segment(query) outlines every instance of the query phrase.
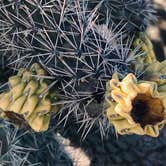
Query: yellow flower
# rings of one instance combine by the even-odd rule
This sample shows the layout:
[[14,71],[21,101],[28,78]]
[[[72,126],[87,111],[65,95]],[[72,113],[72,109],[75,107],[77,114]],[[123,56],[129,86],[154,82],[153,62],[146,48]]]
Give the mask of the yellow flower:
[[117,133],[122,134],[129,134],[148,135],[153,137],[157,137],[159,135],[159,131],[163,126],[166,122],[166,93],[159,93],[157,89],[158,88],[157,83],[149,81],[138,81],[134,75],[130,73],[120,82],[116,74],[114,74],[112,79],[107,83],[106,104],[106,109],[105,113],[110,123],[114,126]]
[[43,78],[45,74],[44,70],[37,64],[33,64],[30,70],[23,69],[23,68],[19,70],[18,74],[9,78],[9,89],[8,91],[1,94],[0,95],[0,108],[1,112],[0,116],[11,121],[17,126],[25,126],[25,125],[29,127],[35,131],[39,132],[47,130],[49,125],[50,119],[50,114],[52,111],[57,112],[59,108],[51,106],[51,99],[55,100],[56,98],[55,96],[51,96],[50,91],[48,88],[48,84],[47,83]]

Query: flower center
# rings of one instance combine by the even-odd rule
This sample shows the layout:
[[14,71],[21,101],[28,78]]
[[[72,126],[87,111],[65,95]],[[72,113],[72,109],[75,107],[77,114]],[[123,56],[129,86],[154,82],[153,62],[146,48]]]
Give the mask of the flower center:
[[133,107],[131,113],[132,118],[133,118],[136,123],[140,123],[141,126],[144,127],[149,124],[150,125],[154,125],[159,122],[161,122],[164,118],[165,114],[164,113],[164,107],[162,101],[158,98],[154,98],[149,95],[143,94],[138,94],[134,100],[133,99],[132,105]]

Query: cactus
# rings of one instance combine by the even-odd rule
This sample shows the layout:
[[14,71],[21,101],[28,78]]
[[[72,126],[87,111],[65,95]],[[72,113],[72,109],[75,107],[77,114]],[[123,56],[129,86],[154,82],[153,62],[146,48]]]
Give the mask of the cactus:
[[40,133],[34,133],[26,130],[22,130],[15,128],[8,122],[1,120],[0,131],[0,165],[4,166],[11,165],[9,166],[14,166],[18,165],[19,166],[34,165],[38,165],[43,166],[48,165],[52,166],[56,164],[59,165],[71,166],[72,164],[71,160],[63,150],[63,145],[60,145],[58,141],[55,139],[55,135],[54,132],[48,131],[50,132]]
[[1,77],[0,82],[0,91],[4,91],[6,88],[6,82],[7,82],[9,77],[15,73],[11,70],[11,69],[6,66],[7,62],[6,63],[6,58],[0,55],[0,79]]
[[155,19],[156,21],[155,15],[155,11],[151,1],[149,0],[101,0],[103,1],[97,0],[93,1],[87,0],[87,5],[88,5],[90,9],[97,8],[98,10],[99,18],[98,20],[99,24],[107,23],[110,27],[113,25],[119,29],[123,27],[124,27],[125,31],[130,35],[135,32],[138,31],[144,32],[149,23],[154,21]]
[[[129,141],[126,139],[122,140],[122,146],[112,139],[113,135],[108,134],[111,130],[109,125],[113,123],[119,134],[119,129],[111,119],[106,117],[104,104],[106,88],[106,85],[112,78],[113,73],[117,72],[121,80],[130,73],[135,74],[138,80],[154,81],[159,86],[158,90],[160,94],[165,92],[165,79],[156,77],[158,73],[163,78],[166,70],[163,68],[164,62],[160,64],[156,59],[150,42],[144,32],[149,22],[154,20],[154,11],[149,0],[97,0],[93,1],[85,0],[55,0],[51,1],[43,0],[0,0],[0,56],[5,58],[5,66],[10,67],[14,72],[19,71],[17,75],[9,78],[10,89],[1,95],[0,103],[1,111],[1,116],[13,122],[17,126],[29,127],[33,130],[39,132],[49,129],[49,124],[54,126],[58,123],[60,127],[59,130],[63,131],[62,122],[69,128],[71,123],[76,122],[78,126],[77,131],[81,133],[79,140],[90,140],[89,147],[96,148],[98,152],[102,150],[101,143],[98,139],[99,132],[103,139],[108,135],[110,140],[105,146],[109,149],[116,150],[115,145],[120,149],[125,149],[123,153],[126,154],[127,149],[131,150]],[[56,141],[50,131],[43,133],[32,133],[28,130],[26,136],[21,138],[21,142],[18,148],[24,151],[14,156],[22,155],[23,160],[16,161],[18,166],[22,162],[29,165],[37,163],[41,160],[41,165],[55,165],[60,158],[56,159],[59,155],[56,150]],[[119,155],[120,151],[114,157],[118,164],[123,164],[123,158],[126,162],[128,156]],[[43,102],[39,102],[39,94],[36,92],[42,90],[43,83],[45,88]],[[152,136],[158,136],[158,131],[162,126],[158,126],[156,133],[141,130],[141,134],[148,134]],[[47,109],[47,112],[36,114],[37,110],[31,107],[38,103],[38,109]],[[37,65],[37,75],[35,78],[31,66]],[[133,120],[130,116],[126,116],[123,111],[119,114],[128,120]],[[51,113],[58,113],[56,117],[51,117]],[[155,73],[151,73],[152,67],[156,68]],[[24,149],[25,142],[30,149]],[[26,94],[25,92],[30,86],[31,90]],[[63,134],[67,133],[68,129],[64,128]],[[31,114],[32,120],[27,113],[26,109]],[[139,130],[135,130],[135,133],[140,134]],[[24,78],[28,79],[27,83],[24,82]],[[36,148],[33,152],[31,146]],[[48,77],[52,80],[46,81]],[[31,150],[26,152],[26,156],[24,156],[26,150]],[[14,94],[14,98],[9,95]],[[73,133],[75,128],[71,128]],[[103,165],[101,161],[98,165]],[[140,155],[135,152],[136,156]],[[107,165],[108,161],[103,164]],[[51,144],[47,144],[50,140]],[[158,95],[154,94],[155,98]],[[94,161],[92,159],[92,166]],[[108,147],[113,146],[113,148]]]
[[[114,66],[118,64],[122,67],[124,61],[118,48],[112,44],[121,33],[110,36],[110,39],[104,39],[100,34],[97,25],[95,25],[95,20],[96,18],[95,11],[90,12],[86,11],[86,8],[79,6],[79,1],[73,1],[73,3],[66,1],[44,2],[40,4],[37,0],[31,3],[28,1],[17,3],[19,2],[10,2],[2,1],[3,7],[1,10],[2,16],[2,20],[12,21],[14,23],[8,25],[12,30],[12,32],[7,31],[7,36],[9,43],[5,43],[6,47],[9,51],[9,54],[6,54],[10,66],[17,69],[21,67],[26,67],[36,62],[41,64],[41,65],[58,83],[54,86],[55,90],[59,90],[59,96],[63,105],[62,110],[67,112],[63,119],[66,120],[69,115],[74,113],[77,119],[81,122],[84,117],[86,121],[89,117],[90,121],[87,121],[84,126],[91,126],[97,120],[102,118],[102,105],[106,80],[110,78],[114,70]],[[95,115],[91,109],[93,104],[100,108],[100,110],[96,110]],[[108,59],[112,54],[112,60]],[[102,119],[100,123],[100,124],[104,123]],[[8,15],[2,14],[7,13]],[[28,19],[25,20],[26,16]]]
[[[91,10],[89,10],[90,1],[85,1],[87,2],[77,0],[69,1],[40,1],[35,0],[31,2],[26,0],[24,1],[1,1],[0,18],[2,23],[3,37],[2,44],[6,52],[2,51],[7,60],[10,67],[17,70],[21,67],[27,68],[34,63],[39,63],[57,83],[54,86],[54,90],[58,92],[58,96],[61,101],[51,103],[54,105],[62,105],[61,109],[59,112],[61,118],[59,123],[63,122],[65,124],[70,115],[75,117],[77,122],[81,122],[80,129],[83,134],[83,138],[85,138],[91,127],[96,124],[100,127],[103,134],[108,122],[105,119],[103,115],[103,104],[106,87],[106,82],[110,80],[114,71],[118,71],[122,76],[134,71],[136,70],[131,67],[133,62],[139,53],[137,46],[132,47],[133,40],[129,37],[128,41],[126,35],[121,28],[117,31],[117,22],[115,28],[110,28],[112,24],[99,23],[99,12],[105,5],[109,1],[95,2],[97,6]],[[152,14],[149,2],[141,1],[140,5],[145,6],[144,11],[145,9],[150,10],[149,15]],[[126,1],[127,7],[133,7],[131,2]],[[133,6],[139,6],[138,0]],[[117,6],[116,10],[119,6],[116,1],[113,1]],[[115,18],[119,13],[114,12]],[[136,14],[132,13],[131,20]],[[132,49],[132,58],[130,58],[131,51]]]

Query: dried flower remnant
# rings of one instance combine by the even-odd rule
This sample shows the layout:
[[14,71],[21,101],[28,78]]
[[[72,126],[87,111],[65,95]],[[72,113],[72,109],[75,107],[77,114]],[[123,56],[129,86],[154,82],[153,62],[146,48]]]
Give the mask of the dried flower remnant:
[[130,73],[120,82],[116,74],[114,74],[112,79],[108,82],[107,86],[106,103],[106,115],[108,118],[110,123],[114,126],[117,133],[122,134],[129,134],[148,135],[156,138],[159,134],[159,130],[163,127],[166,122],[166,94],[158,92],[158,88],[157,83],[149,81],[138,81],[134,75]]

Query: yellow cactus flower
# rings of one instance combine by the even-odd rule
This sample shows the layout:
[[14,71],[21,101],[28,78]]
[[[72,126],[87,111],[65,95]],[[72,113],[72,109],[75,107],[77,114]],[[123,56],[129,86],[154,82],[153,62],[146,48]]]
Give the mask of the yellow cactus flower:
[[130,73],[120,82],[116,74],[114,74],[112,79],[107,83],[107,87],[106,100],[105,104],[106,108],[105,113],[110,123],[114,126],[117,133],[122,134],[129,134],[148,135],[153,137],[157,137],[159,135],[159,131],[163,126],[166,122],[166,91],[163,93],[158,92],[158,87],[157,83],[149,81],[138,81],[134,75]]
[[33,64],[30,69],[31,70],[21,69],[19,70],[18,74],[9,78],[9,89],[8,91],[1,94],[0,95],[0,108],[1,112],[0,116],[13,122],[15,125],[20,126],[25,126],[25,125],[29,127],[35,131],[38,132],[44,131],[48,129],[50,120],[50,113],[53,112],[57,113],[58,109],[59,108],[51,106],[51,100],[56,100],[56,96],[53,96],[48,89],[48,83],[44,80],[43,76],[46,74],[44,70],[37,64]]

